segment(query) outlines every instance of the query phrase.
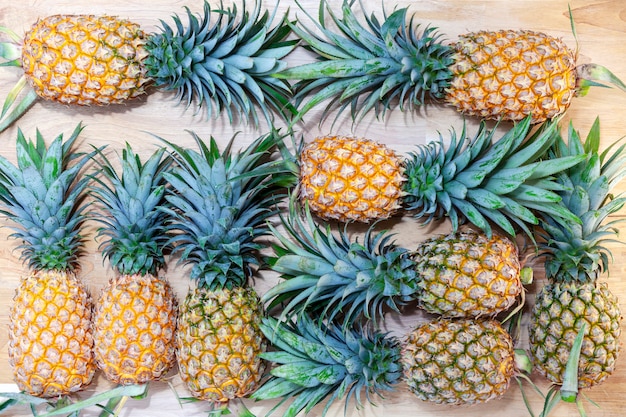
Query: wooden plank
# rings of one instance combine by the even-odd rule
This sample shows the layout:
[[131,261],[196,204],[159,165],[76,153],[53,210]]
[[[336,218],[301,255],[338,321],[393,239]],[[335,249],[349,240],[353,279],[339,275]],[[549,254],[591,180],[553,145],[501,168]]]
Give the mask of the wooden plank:
[[[626,79],[626,5],[623,1],[589,0],[520,1],[438,0],[421,1],[395,0],[384,3],[388,13],[395,7],[409,6],[417,21],[438,27],[448,41],[467,31],[506,28],[540,30],[562,38],[573,47],[576,43],[570,27],[568,5],[573,10],[578,36],[579,62],[593,62],[607,66],[622,79]],[[267,126],[233,125],[224,117],[209,120],[174,102],[173,93],[154,92],[126,105],[101,108],[79,108],[39,102],[15,125],[0,135],[0,153],[9,158],[15,157],[15,139],[18,127],[29,137],[34,137],[37,128],[50,140],[60,132],[68,135],[80,121],[86,126],[81,138],[83,147],[107,145],[110,151],[120,150],[127,141],[142,155],[150,154],[159,143],[154,134],[184,146],[195,147],[188,129],[205,138],[214,137],[223,145],[238,131],[237,146],[243,146],[267,130]],[[306,140],[329,132],[367,137],[383,142],[400,153],[411,151],[416,144],[424,143],[463,126],[463,119],[451,107],[431,105],[413,113],[391,112],[386,119],[378,120],[372,115],[354,125],[346,113],[332,125],[333,116],[324,124],[319,123],[320,110],[316,109],[297,128]],[[168,0],[100,0],[80,1],[58,0],[53,3],[34,0],[14,1],[0,0],[0,24],[23,34],[37,18],[53,13],[70,13],[111,14],[129,18],[141,24],[147,32],[155,32],[160,18],[171,23],[171,14],[177,13],[184,17],[184,5],[196,13],[202,9],[202,1]],[[377,416],[457,416],[474,417],[499,414],[513,417],[529,415],[515,383],[504,398],[482,405],[462,409],[429,405],[418,400],[403,385],[377,402],[377,406],[366,405],[361,411],[353,411],[350,404],[348,415]],[[624,111],[626,107],[626,93],[613,89],[594,88],[587,96],[576,99],[562,121],[563,127],[571,121],[584,135],[598,115],[601,119],[602,147],[606,147],[626,134]],[[10,230],[3,227],[0,231],[2,269],[0,273],[0,384],[11,384],[12,379],[7,358],[8,330],[8,307],[20,278],[26,272],[15,249],[17,242],[9,238]],[[166,381],[152,384],[147,399],[128,402],[122,416],[195,416],[205,415],[210,406],[203,402],[178,404],[175,393],[183,397],[188,396],[174,371]],[[621,416],[626,388],[626,360],[623,354],[619,360],[617,372],[604,384],[585,393],[601,407],[587,406],[591,417]],[[98,251],[97,243],[90,238],[82,265],[82,277],[95,297],[112,274]],[[414,220],[403,218],[381,224],[397,234],[398,243],[410,248],[429,236],[450,229],[447,223],[435,228],[423,228]],[[621,300],[622,311],[626,310],[626,250],[622,245],[611,245],[614,255],[610,276],[603,277]],[[401,337],[419,322],[428,319],[415,309],[407,309],[403,315],[388,315],[386,329],[393,335]],[[187,278],[188,270],[171,262],[166,275],[182,299],[191,285]],[[17,69],[3,68],[0,72],[0,97],[4,97],[22,74]],[[264,272],[254,282],[261,294],[276,282],[275,274]],[[306,19],[294,0],[282,0],[278,7],[280,12],[289,9],[292,16]],[[540,280],[527,288],[530,303],[543,281],[540,261],[531,261]],[[311,55],[301,49],[289,56],[290,65],[311,61]],[[274,404],[249,402],[248,406],[255,415],[265,415]],[[557,417],[576,415],[575,406],[562,404],[551,415]],[[111,386],[100,375],[84,396]],[[299,0],[301,6],[315,16],[317,12],[317,0]],[[381,11],[381,1],[362,0],[368,13]],[[343,404],[337,403],[327,415],[343,416]],[[541,404],[539,397],[530,391],[532,405],[536,413]],[[13,411],[13,416],[29,415],[29,411],[25,408]],[[468,119],[468,129],[475,131],[478,121]],[[323,408],[317,407],[310,415],[320,415]],[[547,389],[547,383],[537,378],[542,389]],[[277,2],[265,0],[264,4],[269,8]],[[626,184],[618,186],[618,192],[626,190]],[[340,1],[331,1],[336,11]],[[8,224],[1,218],[0,225]],[[93,224],[89,236],[93,237]]]

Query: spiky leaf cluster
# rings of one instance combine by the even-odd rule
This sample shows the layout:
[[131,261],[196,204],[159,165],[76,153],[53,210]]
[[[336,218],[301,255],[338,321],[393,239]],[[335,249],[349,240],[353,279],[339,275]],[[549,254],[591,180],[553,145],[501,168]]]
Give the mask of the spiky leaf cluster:
[[23,242],[17,247],[21,252],[21,257],[31,269],[69,271],[76,269],[83,244],[83,238],[80,233],[86,217],[85,189],[90,179],[86,176],[79,177],[80,172],[93,154],[78,153],[73,150],[73,146],[83,128],[80,123],[65,142],[62,135],[57,136],[48,147],[42,134],[37,130],[35,142],[26,139],[21,130],[18,130],[16,149],[18,164],[14,164],[4,156],[0,156],[0,213],[5,215],[14,222],[12,237]]
[[544,242],[541,246],[542,254],[545,258],[546,277],[556,282],[577,282],[582,283],[595,282],[599,274],[607,270],[611,251],[604,245],[614,241],[618,231],[617,224],[624,219],[607,221],[608,217],[622,208],[626,202],[626,197],[612,195],[612,191],[616,185],[626,174],[626,154],[624,145],[612,150],[611,146],[603,152],[599,153],[600,139],[599,121],[597,118],[584,142],[570,123],[567,142],[561,138],[553,144],[553,157],[585,156],[585,160],[557,174],[557,181],[564,186],[558,193],[562,198],[561,205],[580,218],[580,223],[566,223],[558,222],[548,216],[542,217],[542,225]]
[[98,163],[100,164],[99,175],[95,176],[96,184],[91,191],[103,210],[95,217],[103,226],[98,229],[98,236],[106,238],[99,246],[104,256],[119,273],[124,274],[154,275],[165,265],[164,250],[169,238],[165,228],[168,217],[166,212],[159,208],[165,204],[166,182],[163,174],[171,164],[171,158],[165,156],[165,148],[158,148],[144,163],[128,143],[119,158],[121,174],[114,165],[102,152]]
[[415,217],[425,219],[426,223],[448,216],[455,231],[462,222],[468,221],[490,235],[493,223],[512,236],[521,228],[532,240],[534,236],[530,226],[539,224],[538,213],[555,218],[557,222],[576,223],[580,220],[560,203],[562,197],[556,192],[564,187],[556,181],[553,175],[583,161],[584,155],[565,155],[558,158],[546,159],[548,151],[557,138],[558,120],[549,121],[534,132],[530,131],[530,118],[526,117],[498,139],[494,138],[496,129],[488,129],[483,122],[473,138],[468,137],[464,128],[459,138],[454,131],[446,147],[443,137],[420,147],[407,155],[405,170],[406,181],[404,203],[407,210],[413,210]]
[[[337,16],[332,10],[328,1],[320,1],[319,20],[302,10],[313,23],[311,28],[304,26],[301,19],[291,28],[305,43],[306,47],[318,55],[319,61],[290,68],[278,74],[280,78],[300,80],[294,86],[297,105],[304,103],[299,110],[299,118],[316,105],[332,98],[324,112],[324,116],[337,107],[343,112],[349,105],[353,119],[374,109],[378,115],[397,105],[408,109],[422,104],[427,97],[442,98],[453,76],[448,68],[453,62],[453,48],[439,41],[440,36],[432,26],[421,30],[411,17],[407,24],[407,8],[398,9],[389,15],[384,14],[382,23],[373,15],[364,17],[365,23],[359,22],[351,6],[355,2],[344,0],[342,4],[342,17]],[[326,10],[336,28],[326,26]]]
[[240,13],[235,5],[225,9],[221,2],[219,9],[213,10],[205,0],[202,16],[197,17],[187,8],[188,25],[184,25],[178,15],[173,17],[174,27],[162,21],[162,32],[149,36],[145,47],[149,54],[145,61],[148,76],[154,79],[155,85],[170,90],[176,90],[178,99],[190,105],[195,101],[200,107],[205,107],[208,115],[218,114],[224,111],[232,122],[235,113],[244,120],[250,119],[258,125],[257,106],[268,121],[274,119],[271,112],[275,111],[285,119],[289,118],[292,111],[288,101],[291,95],[289,83],[272,76],[287,67],[283,58],[293,50],[298,41],[286,39],[290,32],[285,16],[278,25],[272,27],[273,16],[266,11],[261,15],[261,2],[257,0],[251,13],[247,11],[244,4]]
[[284,160],[271,160],[283,139],[275,131],[255,140],[242,152],[232,152],[233,139],[221,153],[213,137],[207,145],[196,133],[192,134],[200,150],[184,148],[166,141],[173,150],[173,155],[176,165],[163,175],[171,185],[173,190],[165,197],[172,206],[163,208],[173,220],[167,227],[174,235],[169,242],[174,246],[173,253],[179,253],[183,262],[192,265],[191,278],[197,280],[201,286],[211,289],[243,286],[249,277],[251,266],[259,263],[257,250],[261,247],[255,240],[269,231],[265,220],[273,213],[274,205],[282,199],[284,187],[294,180],[292,171],[287,169]]
[[298,415],[302,411],[308,413],[318,404],[326,399],[326,405],[321,415],[325,415],[334,401],[345,397],[346,408],[351,398],[355,398],[358,405],[362,404],[361,395],[364,390],[369,403],[372,394],[381,395],[383,391],[391,390],[400,379],[402,375],[400,344],[398,340],[376,331],[368,331],[362,327],[348,329],[333,325],[318,324],[305,315],[298,318],[297,323],[279,321],[273,318],[264,318],[260,328],[273,345],[276,350],[260,354],[263,358],[279,365],[271,370],[271,378],[253,394],[252,398],[259,400],[282,398],[278,406],[293,399],[284,413],[285,417]]
[[274,247],[277,256],[269,259],[270,267],[281,274],[282,281],[266,292],[262,299],[269,304],[269,308],[280,306],[283,318],[293,315],[301,315],[305,312],[316,315],[321,320],[336,320],[341,317],[344,327],[349,327],[355,320],[363,318],[376,320],[382,316],[385,306],[399,312],[399,306],[412,301],[418,288],[413,262],[408,250],[397,246],[390,240],[392,236],[384,232],[374,233],[374,225],[368,229],[361,244],[358,240],[351,241],[346,229],[334,235],[329,226],[322,228],[313,220],[310,211],[306,210],[306,224],[292,203],[289,216],[281,219],[288,235],[283,235],[270,225],[272,232],[281,244]]

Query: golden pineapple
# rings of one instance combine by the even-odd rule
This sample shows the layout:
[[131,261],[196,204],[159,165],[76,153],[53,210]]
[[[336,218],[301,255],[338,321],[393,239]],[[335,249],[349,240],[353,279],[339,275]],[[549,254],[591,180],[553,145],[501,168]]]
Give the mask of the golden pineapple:
[[461,222],[468,221],[487,233],[491,233],[491,224],[495,224],[512,236],[521,228],[532,238],[530,227],[539,221],[533,212],[547,213],[573,222],[577,219],[555,202],[560,198],[551,190],[552,175],[580,161],[580,157],[545,160],[546,149],[554,140],[554,131],[558,126],[556,122],[548,122],[537,136],[530,132],[530,117],[515,125],[499,139],[494,139],[494,131],[481,124],[475,137],[470,138],[464,129],[460,137],[453,132],[448,142],[442,137],[418,148],[403,158],[383,144],[360,138],[333,136],[320,137],[304,145],[299,156],[299,197],[309,205],[314,213],[324,219],[330,220],[367,222],[390,217],[402,207],[427,221],[449,217],[455,230]]
[[[289,33],[286,16],[274,27],[269,10],[262,13],[260,1],[255,1],[253,10],[232,8],[212,10],[208,2],[204,2],[203,12],[198,18],[187,8],[188,26],[184,26],[178,16],[174,16],[174,26],[161,21],[161,30],[157,33],[145,33],[139,25],[129,20],[113,16],[75,15],[58,14],[41,18],[22,37],[6,28],[1,29],[12,38],[0,44],[7,65],[21,67],[25,73],[6,100],[5,108],[16,106],[0,123],[0,132],[18,119],[37,98],[78,105],[103,105],[123,103],[146,93],[149,87],[174,90],[179,101],[190,105],[195,100],[210,116],[225,112],[231,121],[235,116],[258,124],[258,111],[270,123],[275,113],[286,119],[295,110],[287,103],[291,90],[286,82],[273,78],[272,74],[285,68],[287,64],[282,60],[296,45],[296,40],[284,40]],[[16,96],[29,85],[28,93],[15,105]]]
[[145,36],[139,25],[130,21],[109,16],[77,15],[53,15],[38,20],[24,36],[21,54],[21,63],[26,77],[37,95],[45,99],[59,102],[64,104],[95,105],[118,104],[139,96],[145,93],[145,87],[150,80],[147,74],[147,68],[142,62],[148,55]]
[[449,68],[452,78],[445,94],[445,101],[454,106],[462,113],[486,119],[494,119],[521,120],[528,115],[532,115],[532,121],[536,123],[551,119],[565,112],[578,92],[578,74],[576,64],[576,53],[561,40],[543,33],[525,30],[501,30],[499,31],[481,31],[462,35],[454,45],[453,63]]
[[293,177],[282,159],[274,162],[280,138],[273,133],[258,138],[239,153],[232,151],[232,140],[221,154],[214,139],[207,143],[194,134],[199,151],[181,147],[168,142],[177,164],[164,175],[173,188],[167,199],[171,206],[167,211],[173,220],[167,225],[173,234],[174,254],[180,254],[180,261],[191,265],[190,276],[198,284],[189,291],[179,310],[177,341],[177,359],[181,377],[194,397],[217,404],[226,403],[249,394],[259,386],[264,374],[266,365],[259,355],[267,349],[267,342],[259,327],[264,311],[258,296],[248,284],[255,266],[259,264],[258,251],[262,246],[256,239],[268,233],[266,219],[273,214],[273,206],[284,197],[286,181],[292,181]]
[[94,322],[95,356],[98,366],[109,380],[122,385],[141,384],[164,377],[175,364],[175,338],[177,311],[177,302],[174,292],[165,278],[159,275],[165,265],[164,252],[170,236],[164,231],[168,215],[160,208],[165,206],[166,182],[163,175],[171,163],[171,158],[165,156],[165,148],[159,148],[144,163],[134,152],[131,146],[127,144],[120,158],[121,174],[104,154],[100,154],[101,158],[97,185],[92,190],[101,210],[96,219],[102,224],[97,235],[105,238],[100,247],[113,268],[115,275],[103,289],[96,303]]
[[367,221],[368,219],[385,218],[389,216],[401,207],[402,185],[405,180],[401,160],[394,152],[383,145],[364,139],[336,136],[318,138],[303,149],[300,155],[300,196],[309,203],[312,210],[326,218],[333,218],[345,221],[350,220]]
[[[543,122],[564,113],[576,95],[584,95],[590,86],[606,82],[626,91],[626,86],[606,68],[596,64],[577,65],[577,51],[571,49],[560,39],[547,34],[528,30],[479,31],[462,35],[454,44],[444,43],[434,27],[420,28],[414,16],[407,17],[408,7],[398,8],[381,19],[373,14],[369,18],[363,9],[365,23],[361,23],[352,8],[353,2],[342,1],[341,15],[332,11],[329,0],[322,0],[318,19],[303,11],[314,24],[308,27],[301,18],[294,29],[306,48],[316,53],[316,61],[289,68],[277,74],[278,77],[296,81],[294,86],[296,105],[300,107],[296,121],[320,103],[327,103],[321,117],[327,117],[332,110],[350,110],[353,119],[373,109],[377,116],[396,106],[403,110],[412,109],[423,105],[427,99],[451,105],[464,114],[488,119],[519,120],[531,115],[533,123]],[[336,25],[327,25],[325,11]]]
[[91,297],[77,275],[83,242],[82,227],[86,217],[83,197],[89,178],[82,174],[82,168],[89,161],[90,155],[77,153],[71,150],[82,128],[80,124],[66,142],[61,134],[47,146],[42,135],[38,131],[36,142],[28,141],[19,130],[17,140],[17,165],[0,155],[0,212],[15,224],[13,237],[19,240],[23,259],[32,271],[20,281],[10,311],[8,355],[18,389],[32,395],[43,397],[57,397],[80,390],[91,382],[96,368],[93,356],[92,309]]

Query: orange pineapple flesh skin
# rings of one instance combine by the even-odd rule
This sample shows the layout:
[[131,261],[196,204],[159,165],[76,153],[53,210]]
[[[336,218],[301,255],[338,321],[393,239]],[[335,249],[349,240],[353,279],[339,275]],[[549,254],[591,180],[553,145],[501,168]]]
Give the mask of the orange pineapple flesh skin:
[[353,221],[368,222],[374,219],[384,219],[390,217],[401,207],[402,185],[405,180],[400,158],[390,149],[371,140],[337,136],[318,137],[305,146],[300,156],[300,198],[309,204],[312,211],[324,219],[332,219],[344,222]]
[[36,271],[21,280],[10,309],[9,342],[9,363],[13,370],[15,382],[20,390],[38,397],[57,397],[78,391],[90,383],[94,375],[96,368],[93,356],[92,311],[91,297],[86,289],[73,273],[58,271]]
[[75,15],[53,15],[37,21],[24,37],[22,51],[22,65],[27,79],[39,97],[65,104],[88,105],[120,104],[144,94],[144,89],[149,80],[142,62],[146,55],[144,34],[138,25],[127,20],[109,16]]
[[204,288],[198,288],[191,290],[180,307],[177,337],[177,355],[180,373],[189,390],[195,398],[216,403],[224,403],[230,400],[247,396],[257,389],[263,376],[266,364],[258,355],[267,350],[267,342],[259,326],[264,313],[258,296],[252,288],[235,287],[231,290],[225,289],[211,290]]
[[96,363],[110,381],[123,385],[140,384],[163,378],[175,365],[175,341],[177,306],[175,295],[171,287],[164,279],[151,275],[126,275],[112,279],[102,292],[96,306],[94,322],[95,353]]
[[466,115],[475,116],[485,119],[500,119],[518,121],[530,114],[533,118],[533,123],[539,123],[564,113],[576,95],[577,87],[576,53],[567,47],[562,40],[540,32],[525,30],[501,30],[499,31],[482,31],[461,35],[455,45],[454,64],[449,68],[453,75],[445,100]]

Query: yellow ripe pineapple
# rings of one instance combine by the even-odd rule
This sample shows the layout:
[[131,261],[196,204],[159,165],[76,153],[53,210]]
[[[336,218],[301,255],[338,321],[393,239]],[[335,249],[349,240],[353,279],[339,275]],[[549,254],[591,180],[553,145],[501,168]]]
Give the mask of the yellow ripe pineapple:
[[[206,109],[208,116],[225,112],[231,121],[235,115],[258,124],[257,108],[267,121],[272,121],[274,112],[286,119],[292,111],[288,103],[290,89],[287,83],[271,75],[287,67],[283,59],[295,47],[296,41],[285,39],[290,32],[284,16],[278,25],[272,26],[272,16],[266,11],[261,13],[261,1],[255,1],[253,10],[232,8],[213,10],[206,1],[202,13],[197,17],[187,8],[188,26],[184,26],[178,16],[174,16],[174,26],[161,21],[161,32],[146,34],[139,25],[126,19],[112,16],[77,15],[54,15],[38,19],[22,38],[5,27],[0,29],[12,39],[2,43],[0,56],[5,59],[5,65],[23,67],[24,75],[7,98],[5,109],[15,105],[11,112],[4,114],[0,121],[0,132],[19,118],[38,97],[66,104],[87,105],[104,105],[122,103],[142,95],[151,87],[175,91],[177,99],[187,105],[194,103]],[[20,102],[15,103],[16,97],[25,87],[28,91]]]
[[77,275],[83,242],[82,227],[86,218],[84,197],[89,178],[82,174],[82,169],[92,155],[74,152],[73,147],[82,129],[79,125],[65,142],[60,134],[48,146],[39,131],[35,142],[26,139],[20,130],[17,139],[17,164],[0,155],[0,212],[14,223],[12,236],[20,241],[21,257],[32,271],[20,281],[10,311],[8,355],[15,381],[19,389],[31,395],[42,397],[57,397],[78,391],[91,383],[96,367],[93,356],[92,307],[91,296]]
[[177,359],[181,377],[194,397],[219,405],[248,395],[260,385],[266,366],[260,355],[267,347],[267,342],[259,328],[264,311],[256,291],[247,285],[255,265],[259,264],[258,251],[262,246],[255,239],[267,233],[266,219],[273,213],[273,207],[284,195],[284,180],[289,181],[293,179],[282,160],[271,160],[281,139],[273,133],[257,139],[239,153],[232,152],[232,142],[220,153],[214,138],[208,144],[194,134],[199,150],[195,151],[169,143],[177,165],[164,176],[172,186],[172,193],[167,196],[172,221],[169,227],[173,234],[174,254],[180,254],[180,261],[191,265],[191,279],[197,283],[180,305],[177,335]]
[[[607,69],[596,64],[577,65],[577,52],[567,47],[563,41],[548,34],[526,30],[480,31],[463,35],[452,45],[444,43],[434,27],[428,27],[420,32],[414,15],[407,20],[408,7],[398,8],[381,20],[374,15],[364,17],[365,23],[361,23],[352,9],[353,2],[343,0],[340,17],[331,10],[331,2],[321,0],[319,20],[302,10],[314,24],[308,28],[302,19],[292,27],[306,47],[316,53],[318,60],[281,71],[277,77],[296,81],[294,87],[296,104],[299,108],[298,119],[320,103],[327,102],[323,117],[335,109],[342,111],[349,108],[353,119],[373,109],[378,116],[397,105],[404,110],[422,106],[428,98],[451,105],[464,114],[489,119],[520,120],[530,115],[534,124],[564,114],[576,95],[584,95],[590,86],[606,81],[626,91],[626,86]],[[335,26],[331,28],[325,20],[326,11]]]
[[168,216],[161,208],[165,204],[166,184],[163,173],[171,165],[171,158],[164,157],[165,149],[161,147],[143,163],[128,143],[120,158],[121,174],[104,154],[100,154],[102,159],[96,185],[92,191],[101,208],[100,215],[95,218],[103,225],[98,230],[98,236],[105,238],[100,247],[116,274],[103,289],[96,303],[94,319],[95,358],[98,366],[109,380],[122,385],[141,384],[164,377],[175,364],[175,341],[177,302],[174,292],[165,278],[159,275],[165,264],[164,253],[169,237],[165,226]]
[[427,221],[449,217],[455,231],[462,222],[469,222],[490,235],[492,223],[513,236],[519,228],[532,237],[531,226],[538,224],[537,211],[574,222],[579,220],[557,203],[561,198],[551,190],[551,175],[581,161],[581,156],[564,157],[548,161],[543,158],[555,137],[554,133],[558,125],[556,121],[550,121],[536,131],[531,131],[530,117],[515,125],[499,138],[483,123],[473,138],[464,129],[459,136],[453,131],[449,141],[441,137],[402,157],[384,145],[365,139],[335,136],[320,137],[304,145],[299,153],[299,177],[298,194],[318,217],[328,220],[367,222],[389,218],[402,208]]

